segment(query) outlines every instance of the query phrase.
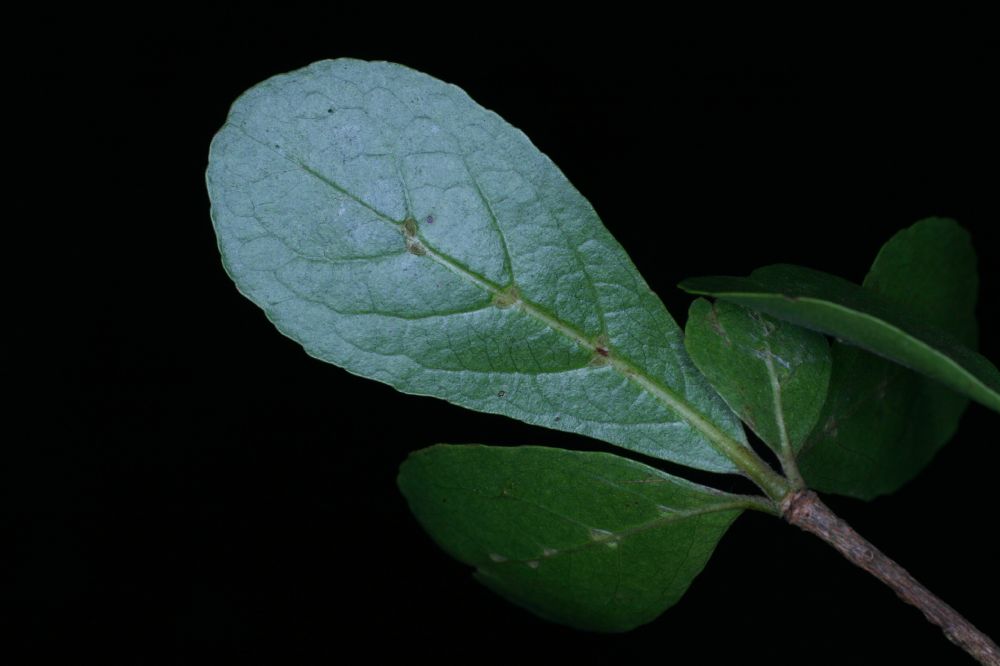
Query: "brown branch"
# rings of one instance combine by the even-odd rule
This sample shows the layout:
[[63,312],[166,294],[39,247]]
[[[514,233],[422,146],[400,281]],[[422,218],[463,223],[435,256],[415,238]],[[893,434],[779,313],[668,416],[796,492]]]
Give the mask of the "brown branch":
[[819,537],[837,550],[852,563],[870,573],[888,586],[903,600],[919,609],[928,621],[940,627],[948,639],[986,666],[1000,666],[1000,648],[987,636],[917,581],[905,570],[858,534],[846,523],[835,515],[812,491],[800,490],[789,494],[782,503],[782,512],[787,521]]

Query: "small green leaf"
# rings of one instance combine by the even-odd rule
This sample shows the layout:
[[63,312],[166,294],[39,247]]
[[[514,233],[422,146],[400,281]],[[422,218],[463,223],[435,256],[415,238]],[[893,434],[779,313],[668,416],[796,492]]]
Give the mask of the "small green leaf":
[[816,423],[824,403],[831,370],[829,346],[824,336],[736,305],[720,302],[713,304],[704,299],[697,299],[691,306],[685,331],[687,348],[693,360],[729,405],[754,432],[780,456],[794,458]]
[[995,410],[1000,412],[1000,372],[984,357],[958,342],[952,334],[921,319],[918,313],[877,293],[826,273],[793,265],[774,265],[755,270],[749,278],[729,277],[708,277],[685,280],[680,286],[691,293],[715,296],[842,339],[931,377]]
[[242,293],[260,306],[279,329],[318,358],[410,393],[435,396],[472,409],[503,414],[531,423],[585,434],[644,454],[711,471],[732,472],[755,465],[738,420],[698,372],[684,350],[681,331],[586,200],[524,134],[474,102],[460,89],[400,65],[343,59],[323,62],[265,81],[240,96],[212,143],[207,176],[214,223],[226,268]]
[[544,618],[582,629],[601,631],[625,631],[650,621],[677,602],[704,566],[726,529],[747,505],[749,500],[689,483],[642,464],[609,454],[576,452],[542,447],[437,446],[414,453],[401,467],[399,485],[417,519],[444,550],[476,570],[476,578],[501,595]]
[[[833,343],[834,368],[828,397],[819,426],[811,435],[800,460],[800,469],[810,486],[822,491],[845,494],[867,499],[893,491],[917,474],[951,437],[968,401],[939,383],[850,345]],[[951,219],[930,218],[896,234],[881,250],[865,280],[863,286],[921,315],[926,322],[944,329],[973,349],[976,343],[975,305],[977,288],[976,257],[968,234]]]

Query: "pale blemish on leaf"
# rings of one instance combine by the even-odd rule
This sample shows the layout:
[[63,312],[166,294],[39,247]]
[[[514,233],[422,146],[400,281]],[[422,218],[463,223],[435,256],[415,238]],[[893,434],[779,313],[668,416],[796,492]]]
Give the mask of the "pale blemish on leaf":
[[418,256],[425,256],[427,252],[426,248],[418,241],[407,237],[406,248],[409,253]]
[[590,528],[589,535],[592,540],[600,542],[606,541],[614,538],[615,534],[612,532],[607,530],[596,528]]
[[831,438],[836,438],[838,433],[838,421],[836,417],[831,415],[828,419],[824,425],[824,432]]

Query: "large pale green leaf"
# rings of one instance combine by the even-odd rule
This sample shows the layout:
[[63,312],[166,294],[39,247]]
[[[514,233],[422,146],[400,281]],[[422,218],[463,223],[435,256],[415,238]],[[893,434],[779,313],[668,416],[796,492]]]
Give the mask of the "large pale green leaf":
[[226,268],[242,292],[262,308],[277,327],[316,357],[408,392],[440,397],[463,406],[592,436],[639,452],[706,470],[731,472],[737,469],[702,433],[747,451],[740,423],[689,361],[677,326],[587,202],[556,167],[522,133],[477,104],[460,89],[399,65],[336,59],[264,81],[239,98],[212,144],[207,178],[214,222]]
[[618,456],[539,447],[438,446],[412,454],[402,466],[398,482],[416,517],[442,548],[476,570],[476,577],[499,594],[545,618],[585,630],[624,631],[650,621],[678,601],[705,564],[728,526],[748,504],[746,499],[705,488]]
[[802,326],[832,335],[901,364],[939,381],[995,410],[1000,412],[1000,373],[987,359],[958,341],[954,335],[922,318],[915,310],[876,292],[823,272],[792,265],[773,265],[756,270],[748,278],[730,277],[708,277],[685,280],[680,286],[691,293],[712,296],[741,304]]
[[[920,471],[953,433],[968,400],[934,381],[853,346],[835,342],[832,348],[835,361],[829,394],[819,426],[812,434],[800,460],[800,469],[811,487],[824,491],[869,498],[893,491]],[[952,220],[931,218],[898,233],[882,248],[864,282],[864,286],[919,314],[924,320],[953,334],[958,340],[974,349],[977,338],[974,311],[977,289],[976,258],[968,234]]]
[[713,303],[698,298],[691,306],[685,330],[685,343],[692,359],[734,411],[778,454],[793,457],[801,448],[820,415],[829,383],[831,364],[829,346],[824,336],[736,305],[724,302]]

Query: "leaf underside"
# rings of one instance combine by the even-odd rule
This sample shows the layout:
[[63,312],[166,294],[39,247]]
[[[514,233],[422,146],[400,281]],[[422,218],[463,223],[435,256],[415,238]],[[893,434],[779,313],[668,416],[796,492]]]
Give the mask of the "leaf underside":
[[256,85],[237,100],[212,144],[207,176],[213,219],[225,265],[240,291],[263,309],[276,326],[313,356],[410,393],[435,396],[469,408],[594,437],[645,454],[709,471],[734,472],[737,468],[690,425],[693,419],[714,423],[730,437],[746,444],[740,423],[688,359],[678,327],[587,202],[556,167],[519,131],[475,103],[460,89],[399,65],[342,59],[322,62]]
[[476,569],[476,578],[502,596],[544,618],[581,629],[600,631],[626,631],[653,619],[678,600],[705,565],[720,538],[746,505],[741,498],[686,482],[642,464],[609,454],[576,452],[544,447],[437,446],[414,453],[401,467],[399,485],[420,523],[446,552]]
[[692,359],[734,411],[777,454],[782,455],[785,449],[794,454],[800,450],[817,421],[824,404],[831,371],[831,357],[828,343],[823,335],[777,320],[735,304],[698,299],[691,304],[685,331],[685,343]]

